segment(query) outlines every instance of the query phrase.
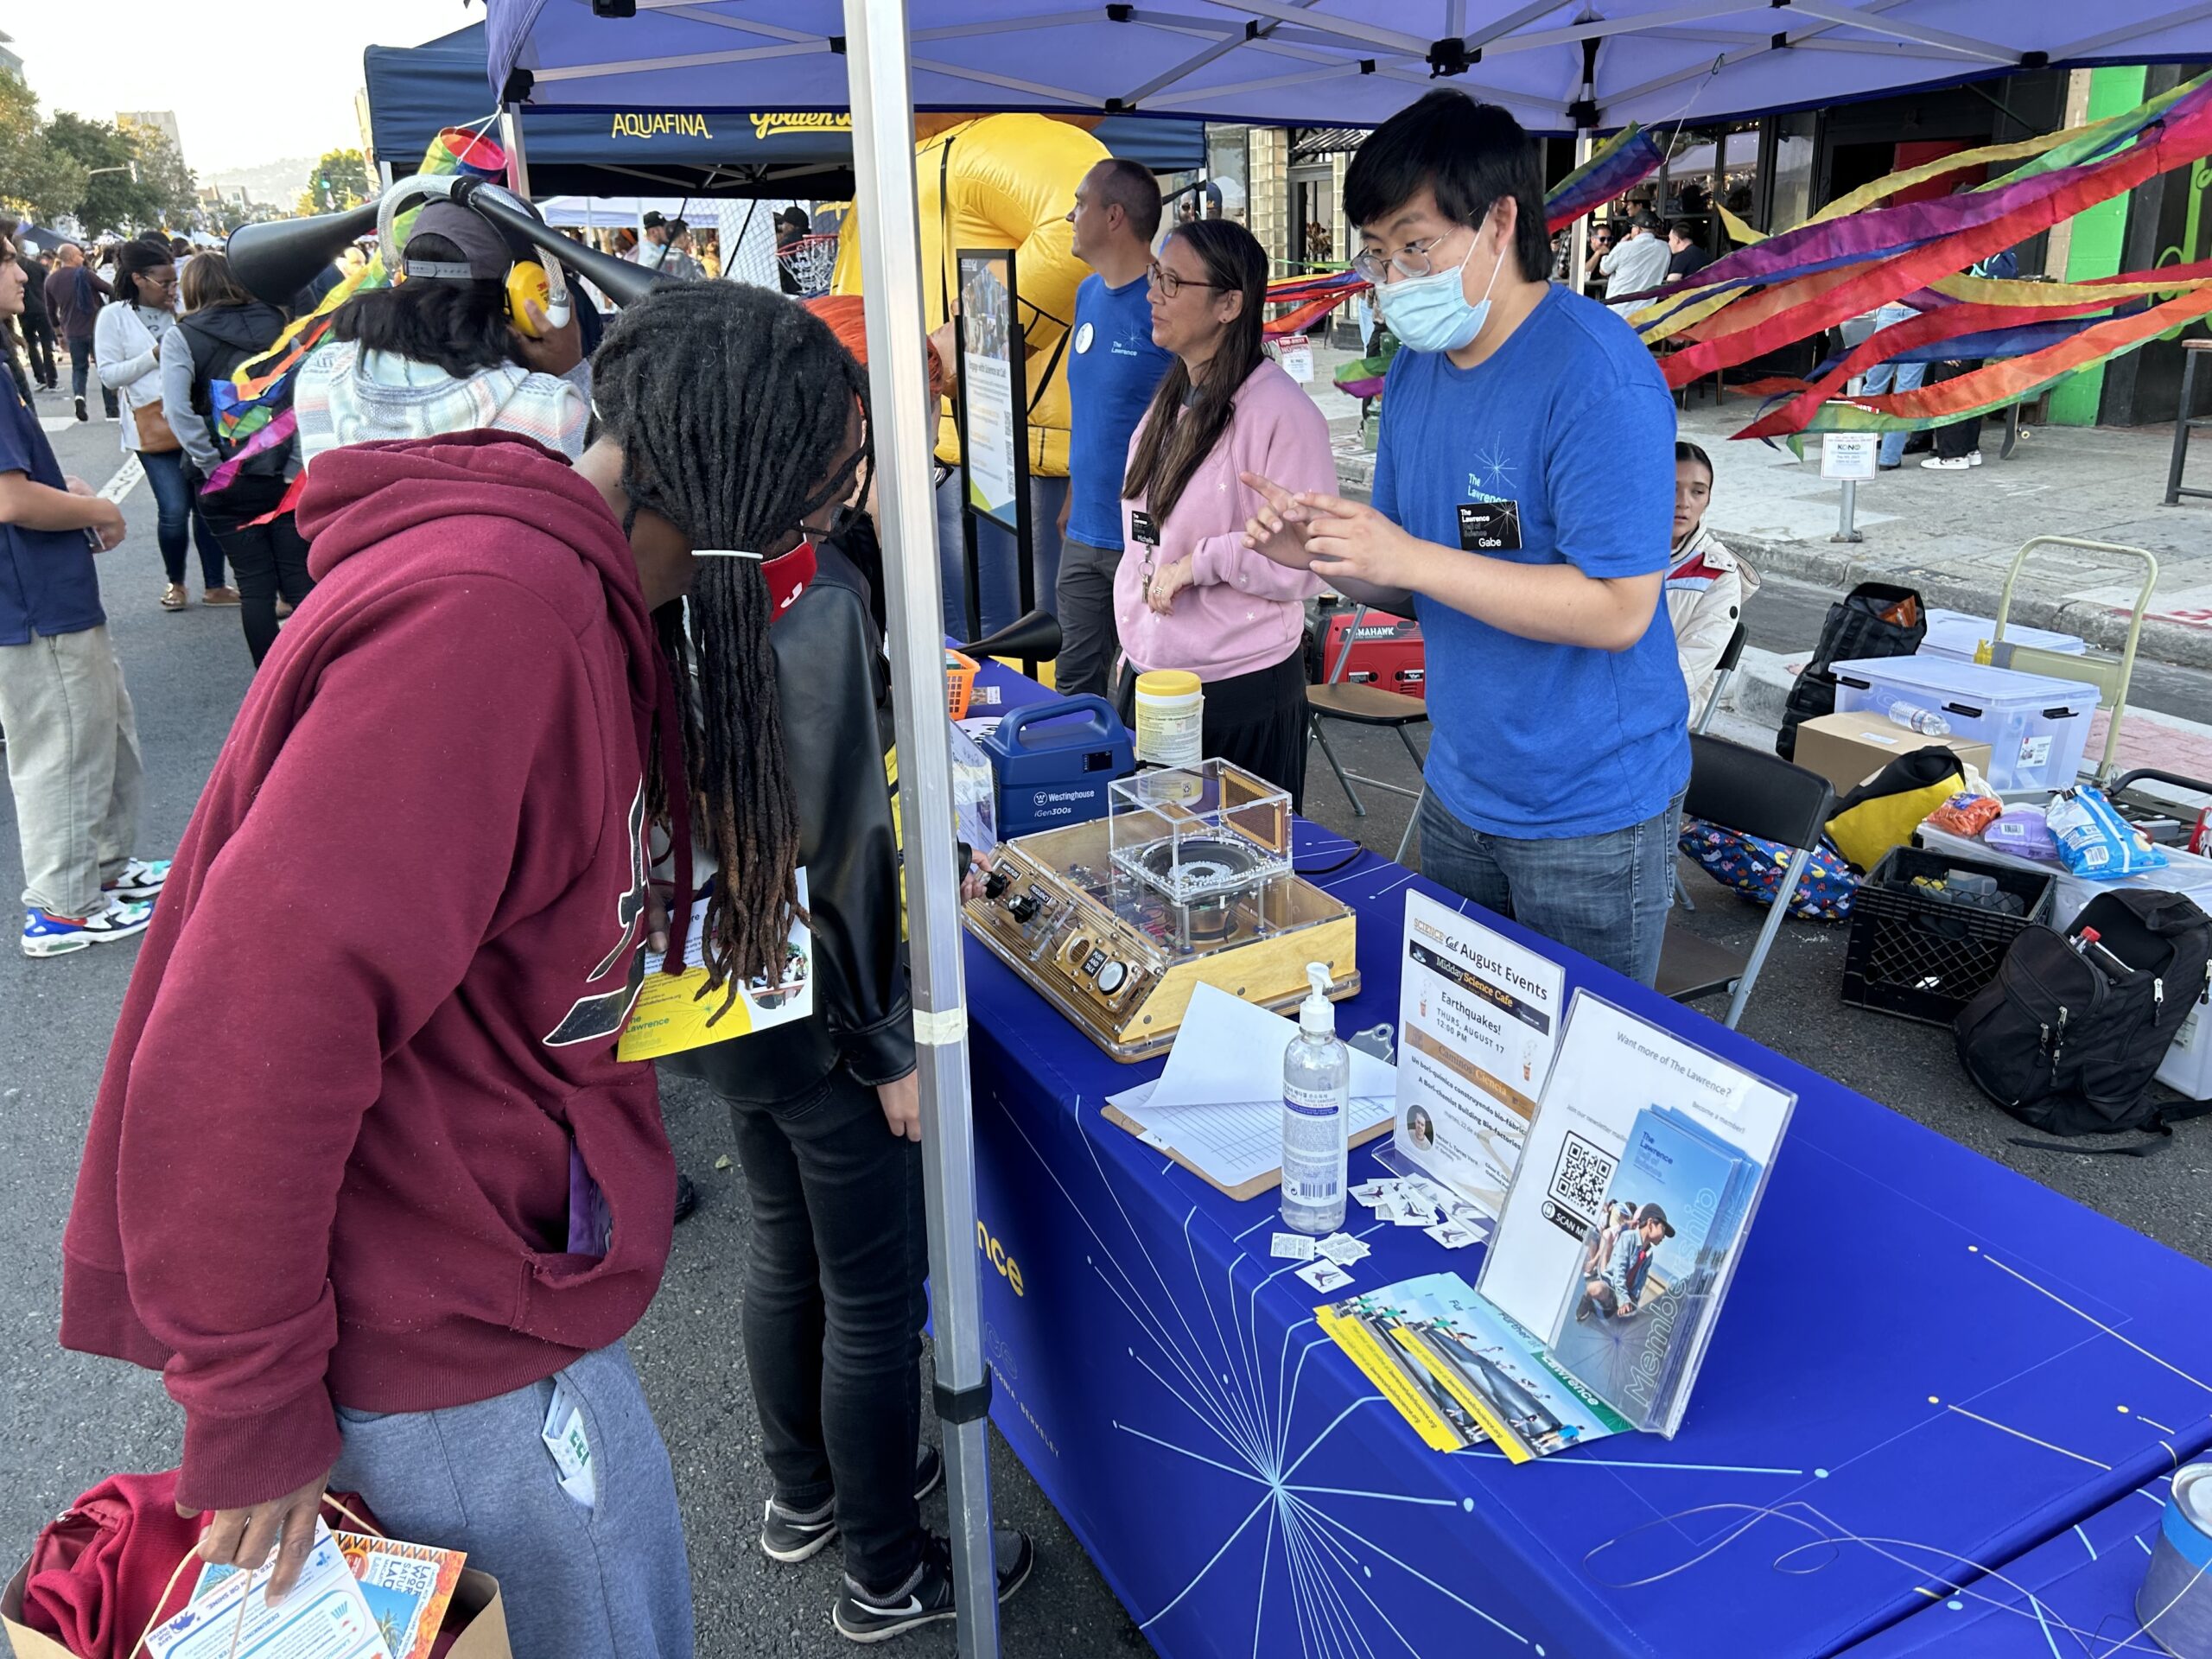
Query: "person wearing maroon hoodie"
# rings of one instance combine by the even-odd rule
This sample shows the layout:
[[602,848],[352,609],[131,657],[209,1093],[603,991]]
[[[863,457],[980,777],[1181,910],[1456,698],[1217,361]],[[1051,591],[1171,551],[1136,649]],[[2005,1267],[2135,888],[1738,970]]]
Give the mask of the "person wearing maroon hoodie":
[[690,654],[710,691],[765,646],[771,603],[753,557],[696,558],[693,550],[773,556],[855,491],[866,461],[861,375],[818,321],[767,291],[715,283],[647,296],[610,331],[601,356],[625,365],[600,384],[601,435],[574,467],[527,437],[484,431],[338,449],[319,459],[298,508],[319,587],[261,666],[188,830],[117,1026],[64,1241],[63,1344],[158,1369],[185,1415],[179,1509],[213,1511],[203,1559],[257,1565],[276,1547],[276,1588],[295,1582],[327,1480],[360,1491],[393,1535],[459,1548],[502,1581],[513,1650],[533,1659],[689,1659],[693,1640],[689,1578],[671,1468],[622,1344],[657,1289],[670,1246],[675,1174],[651,1065],[614,1057],[649,943],[683,949],[649,902],[649,836],[666,820],[677,870],[690,870],[688,798],[710,829],[718,899],[705,907],[703,950],[720,977],[751,976],[755,950],[791,926],[794,869],[743,764],[776,711],[739,683],[717,720],[680,719],[668,654],[691,595]]

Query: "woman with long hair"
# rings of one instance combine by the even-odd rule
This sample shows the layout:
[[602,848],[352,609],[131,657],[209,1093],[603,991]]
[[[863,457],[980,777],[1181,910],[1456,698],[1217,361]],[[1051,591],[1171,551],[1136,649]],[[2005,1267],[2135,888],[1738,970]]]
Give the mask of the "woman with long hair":
[[238,606],[241,596],[225,581],[224,554],[212,531],[194,513],[185,451],[165,416],[160,359],[161,341],[175,328],[176,271],[167,243],[150,238],[126,242],[116,251],[113,299],[100,308],[93,328],[94,359],[102,385],[118,395],[121,415],[121,448],[137,454],[157,504],[157,537],[168,582],[160,602],[163,610],[180,611],[188,603],[185,584],[187,544],[197,539],[207,604]]
[[211,249],[188,263],[181,283],[184,310],[176,327],[164,334],[160,348],[164,413],[200,484],[196,505],[213,531],[238,579],[245,640],[257,668],[277,637],[279,596],[289,607],[300,605],[313,585],[307,566],[307,548],[289,512],[269,517],[280,505],[289,473],[296,469],[296,444],[290,440],[237,459],[219,488],[207,488],[226,462],[209,389],[270,348],[287,324],[283,311],[254,297],[234,279],[226,254]]
[[1231,219],[1201,219],[1178,226],[1163,244],[1148,272],[1154,341],[1174,356],[1132,442],[1123,488],[1124,548],[1115,585],[1115,616],[1126,662],[1118,695],[1126,718],[1133,706],[1135,677],[1149,670],[1179,669],[1196,673],[1205,688],[1202,750],[1287,789],[1301,804],[1306,752],[1302,601],[1321,592],[1321,582],[1244,548],[1241,533],[1261,499],[1239,480],[1248,471],[1298,490],[1333,492],[1336,480],[1325,419],[1302,387],[1262,351],[1267,257],[1250,232]]

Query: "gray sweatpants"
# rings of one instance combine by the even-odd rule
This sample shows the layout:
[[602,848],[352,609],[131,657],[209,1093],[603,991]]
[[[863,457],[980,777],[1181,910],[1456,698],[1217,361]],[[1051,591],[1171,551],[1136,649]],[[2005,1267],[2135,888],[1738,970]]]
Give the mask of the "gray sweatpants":
[[1122,556],[1122,548],[1102,549],[1070,537],[1063,539],[1056,598],[1064,642],[1055,664],[1054,687],[1062,696],[1089,695],[1109,696],[1112,666],[1119,650],[1118,630],[1113,607],[1115,575]]
[[587,1355],[557,1375],[583,1408],[596,1501],[589,1510],[562,1489],[559,1469],[542,1437],[555,1378],[474,1404],[426,1412],[383,1414],[338,1410],[344,1448],[330,1478],[334,1489],[360,1491],[391,1537],[467,1550],[469,1563],[499,1580],[512,1649],[518,1659],[692,1659],[694,1641],[690,1581],[671,1465],[624,1345],[618,1344]]
[[131,854],[141,800],[143,773],[133,708],[105,626],[0,647],[0,729],[5,730],[9,777],[15,801],[25,878],[22,904],[56,915],[82,918],[102,907],[102,882],[119,877]]

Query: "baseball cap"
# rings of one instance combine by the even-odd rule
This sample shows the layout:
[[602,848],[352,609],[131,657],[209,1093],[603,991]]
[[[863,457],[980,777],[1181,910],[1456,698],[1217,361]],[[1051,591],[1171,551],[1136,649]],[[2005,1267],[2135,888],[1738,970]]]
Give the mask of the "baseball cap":
[[1650,1222],[1657,1222],[1662,1228],[1667,1237],[1675,1236],[1675,1230],[1669,1222],[1663,1208],[1656,1203],[1646,1203],[1640,1208],[1635,1224],[1639,1228]]
[[[514,260],[505,237],[491,222],[461,203],[435,199],[422,207],[410,232],[403,270],[407,277],[457,281],[484,280],[504,282]],[[462,257],[460,261],[424,257],[413,252],[420,240],[426,236],[437,236],[458,249]]]
[[657,210],[647,211],[643,216],[642,223],[645,229],[662,227],[665,222],[664,215]]

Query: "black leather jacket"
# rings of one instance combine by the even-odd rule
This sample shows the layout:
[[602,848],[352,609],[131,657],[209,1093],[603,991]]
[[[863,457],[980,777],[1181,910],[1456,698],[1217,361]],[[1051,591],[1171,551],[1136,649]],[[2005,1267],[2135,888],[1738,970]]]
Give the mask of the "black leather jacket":
[[841,1062],[856,1082],[870,1086],[902,1077],[915,1068],[911,1008],[904,948],[899,855],[883,756],[892,746],[888,672],[868,607],[867,580],[831,543],[818,543],[815,581],[772,628],[787,766],[800,820],[814,954],[814,1014],[808,1020],[670,1057],[664,1063],[673,1073],[701,1078],[726,1097],[761,1104],[791,1101],[814,1092]]

